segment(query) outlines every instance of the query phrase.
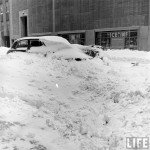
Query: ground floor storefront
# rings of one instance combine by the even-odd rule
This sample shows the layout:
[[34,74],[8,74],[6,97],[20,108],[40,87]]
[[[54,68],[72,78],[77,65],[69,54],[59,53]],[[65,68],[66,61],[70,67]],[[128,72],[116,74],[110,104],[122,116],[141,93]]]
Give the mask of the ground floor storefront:
[[[61,36],[67,39],[70,43],[74,44],[89,45],[100,45],[107,49],[126,49],[139,50],[150,51],[149,46],[150,48],[150,27],[146,26],[133,26],[129,27],[107,28],[99,29],[85,30],[65,31],[53,32],[38,34],[30,33],[28,29],[28,36],[37,36],[52,35],[56,35]],[[14,41],[13,40],[18,38],[22,36],[20,35],[11,35],[10,41]]]
[[140,27],[136,27],[120,28],[102,29],[95,29],[86,31],[74,31],[60,32],[57,34],[67,39],[70,43],[77,44],[87,45],[94,44],[103,46],[104,48],[117,49],[121,49],[146,50],[148,49],[148,32],[149,34],[148,28],[147,26],[144,26]]
[[120,30],[116,31],[108,31],[96,32],[95,35],[95,43],[96,45],[100,45],[106,48],[121,49],[127,48],[132,49],[137,49],[138,47],[138,30]]

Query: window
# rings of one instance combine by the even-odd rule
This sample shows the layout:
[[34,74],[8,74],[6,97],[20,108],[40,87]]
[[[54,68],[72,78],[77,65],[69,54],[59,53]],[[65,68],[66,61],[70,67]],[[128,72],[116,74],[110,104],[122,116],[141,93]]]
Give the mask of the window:
[[22,40],[20,41],[19,41],[16,47],[17,48],[27,48],[28,46],[28,40]]
[[2,23],[3,21],[3,5],[0,5],[0,19]]
[[6,2],[6,13],[9,13],[9,4],[10,3]]
[[14,42],[12,46],[12,49],[16,49],[17,45],[18,45],[18,41],[16,42]]
[[10,3],[6,2],[6,20],[9,21],[9,4]]
[[37,40],[30,40],[30,46],[33,47],[39,47],[43,45],[43,43],[41,41]]
[[72,44],[79,44],[84,45],[85,43],[85,34],[83,33],[71,33],[67,34],[58,35],[61,36],[66,39]]
[[[123,48],[133,49],[137,49],[138,47],[137,38],[138,40],[138,34],[137,30],[123,30],[119,31],[112,31],[100,32],[96,32],[95,37],[96,45],[100,45],[106,48],[111,48],[113,46],[113,42],[112,42],[115,37],[116,41],[118,38],[118,42],[122,39],[124,41]],[[118,47],[119,49],[119,44]]]
[[3,14],[3,5],[0,5],[0,13]]
[[100,45],[106,48],[109,48],[111,44],[111,41],[110,32],[99,32],[97,33],[96,34],[96,45]]
[[129,36],[125,38],[125,48],[133,49],[137,49],[137,38],[138,34],[137,36],[137,30],[132,30],[130,31],[129,32]]

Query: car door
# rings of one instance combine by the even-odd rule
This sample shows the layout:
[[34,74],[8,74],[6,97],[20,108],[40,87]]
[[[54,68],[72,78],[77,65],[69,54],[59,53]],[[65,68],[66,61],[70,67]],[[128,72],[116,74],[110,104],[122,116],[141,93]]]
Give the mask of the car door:
[[29,41],[26,39],[22,40],[18,40],[14,42],[11,48],[7,53],[8,54],[14,52],[20,52],[18,51],[23,52],[24,52],[28,51],[29,47]]

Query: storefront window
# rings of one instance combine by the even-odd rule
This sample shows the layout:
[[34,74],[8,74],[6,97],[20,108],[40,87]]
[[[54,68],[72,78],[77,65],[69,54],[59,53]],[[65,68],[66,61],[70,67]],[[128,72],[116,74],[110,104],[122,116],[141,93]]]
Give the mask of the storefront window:
[[66,39],[72,44],[79,44],[84,45],[85,43],[85,34],[83,33],[77,33],[73,34],[62,34],[58,36],[61,36]]
[[100,45],[104,47],[109,48],[111,43],[111,40],[109,32],[105,32],[99,33],[101,32],[97,33],[96,34],[96,45]]
[[[105,48],[111,48],[115,47],[122,48],[137,49],[137,36],[138,38],[137,30],[126,30],[122,31],[113,31],[101,32],[97,32],[95,35],[96,42],[95,43],[96,45],[100,45],[104,47]],[[119,45],[119,41],[120,43],[122,45]],[[118,38],[118,42],[117,44],[117,40]]]
[[109,48],[111,43],[111,39],[109,38],[101,38],[101,46],[108,48]]
[[137,49],[137,30],[133,31],[128,32],[131,34],[129,34],[130,36],[126,38],[125,39],[125,48],[132,49]]

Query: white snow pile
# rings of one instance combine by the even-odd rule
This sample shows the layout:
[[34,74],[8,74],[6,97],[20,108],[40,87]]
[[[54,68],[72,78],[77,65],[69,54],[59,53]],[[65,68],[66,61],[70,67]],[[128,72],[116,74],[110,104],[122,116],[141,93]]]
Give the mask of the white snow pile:
[[[150,133],[149,129],[150,123],[150,105],[149,101],[150,95],[150,63],[143,63],[142,55],[150,54],[147,52],[140,52],[136,51],[134,57],[139,59],[138,65],[134,65],[129,61],[123,59],[121,60],[121,54],[114,62],[115,52],[107,51],[108,58],[103,59],[97,58],[80,61],[59,59],[50,55],[43,57],[43,55],[24,53],[14,53],[7,55],[0,56],[0,119],[0,149],[17,150],[100,150],[109,149],[122,150],[126,150],[126,137],[149,137]],[[129,56],[132,52],[125,50],[123,56]],[[107,63],[103,61],[107,59]]]
[[5,55],[6,55],[6,54],[9,49],[8,47],[0,47],[0,56]]
[[104,55],[103,56],[103,51],[101,46],[93,45],[86,46],[84,45],[76,44],[72,44],[72,47],[79,49],[86,54],[87,54],[92,57],[97,57],[98,56],[103,57]]
[[107,57],[113,59],[113,60],[117,60],[118,62],[118,60],[125,61],[141,61],[146,62],[144,63],[150,62],[150,54],[149,52],[141,51],[140,50],[140,54],[138,50],[136,50],[123,49],[121,50],[110,50],[103,52],[108,55],[107,56]]

